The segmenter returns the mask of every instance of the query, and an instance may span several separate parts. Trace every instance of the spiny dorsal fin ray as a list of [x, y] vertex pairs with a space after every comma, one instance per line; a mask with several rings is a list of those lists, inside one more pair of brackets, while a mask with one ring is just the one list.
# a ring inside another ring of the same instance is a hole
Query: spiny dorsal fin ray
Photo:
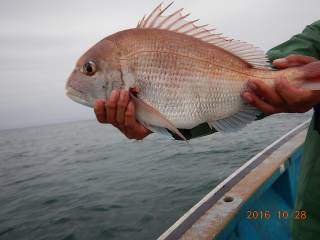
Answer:
[[257, 68], [268, 69], [270, 68], [267, 57], [262, 50], [250, 44], [222, 36], [223, 35], [219, 33], [215, 33], [215, 29], [207, 29], [207, 25], [198, 25], [194, 24], [199, 20], [185, 20], [190, 14], [183, 15], [182, 13], [183, 9], [180, 9], [168, 15], [163, 15], [169, 8], [173, 3], [173, 2], [163, 7], [163, 3], [159, 4], [148, 16], [144, 16], [138, 23], [137, 28], [151, 28], [164, 29], [188, 35], [214, 45], [223, 49], [239, 57], [251, 65]]

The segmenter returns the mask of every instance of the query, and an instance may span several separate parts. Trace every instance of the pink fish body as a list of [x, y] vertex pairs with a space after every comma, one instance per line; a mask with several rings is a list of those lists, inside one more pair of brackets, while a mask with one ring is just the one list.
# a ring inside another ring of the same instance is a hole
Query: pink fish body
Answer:
[[78, 102], [92, 107], [95, 99], [109, 97], [112, 90], [121, 88], [129, 89], [137, 86], [140, 90], [137, 96], [131, 95], [135, 102], [137, 110], [137, 119], [145, 126], [153, 131], [163, 132], [169, 129], [184, 138], [177, 128], [190, 129], [204, 122], [220, 131], [231, 131], [239, 129], [255, 119], [259, 113], [256, 109], [243, 102], [240, 95], [246, 88], [247, 79], [256, 78], [263, 79], [267, 84], [272, 84], [275, 79], [281, 76], [285, 77], [294, 84], [301, 84], [301, 80], [305, 75], [305, 71], [301, 68], [293, 68], [281, 71], [274, 71], [268, 67], [267, 59], [263, 51], [249, 44], [226, 38], [203, 26], [196, 26], [193, 21], [185, 20], [188, 15], [182, 15], [182, 9], [164, 17], [163, 14], [170, 5], [163, 9], [161, 4], [147, 17], [142, 19], [136, 28], [122, 31], [114, 34], [102, 40], [86, 52], [79, 60], [66, 85], [68, 96]]

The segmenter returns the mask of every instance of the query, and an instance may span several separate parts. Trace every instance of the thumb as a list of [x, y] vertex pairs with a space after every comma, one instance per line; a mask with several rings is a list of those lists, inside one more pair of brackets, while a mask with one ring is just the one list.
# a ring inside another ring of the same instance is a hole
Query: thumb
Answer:
[[286, 103], [290, 106], [299, 106], [305, 102], [302, 100], [309, 98], [309, 97], [312, 92], [308, 90], [306, 90], [299, 88], [294, 87], [291, 85], [289, 83], [286, 79], [278, 79], [275, 84], [275, 89], [277, 92]]

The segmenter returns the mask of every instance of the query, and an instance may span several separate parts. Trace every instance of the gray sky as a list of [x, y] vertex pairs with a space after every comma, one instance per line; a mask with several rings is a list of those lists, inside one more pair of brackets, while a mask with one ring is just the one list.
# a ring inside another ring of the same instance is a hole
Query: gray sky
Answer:
[[[21, 127], [93, 118], [93, 110], [70, 101], [64, 94], [64, 87], [66, 80], [76, 61], [85, 50], [104, 37], [118, 31], [136, 26], [137, 22], [144, 14], [149, 13], [161, 0], [138, 0], [134, 1], [124, 0], [111, 1], [107, 0], [65, 0], [2, 0], [0, 12], [0, 129]], [[172, 10], [184, 7], [186, 12], [192, 12], [191, 18], [195, 19], [200, 18], [202, 24], [208, 23], [213, 27], [228, 36], [251, 43], [266, 50], [286, 40], [296, 33], [302, 31], [304, 26], [319, 19], [320, 0], [303, 1], [299, 0], [217, 0], [176, 0]]]

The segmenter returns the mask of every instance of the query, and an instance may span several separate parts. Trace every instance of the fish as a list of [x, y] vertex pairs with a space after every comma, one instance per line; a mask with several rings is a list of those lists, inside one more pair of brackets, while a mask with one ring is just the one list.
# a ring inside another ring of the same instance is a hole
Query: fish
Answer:
[[[73, 100], [86, 106], [93, 107], [95, 99], [108, 99], [113, 89], [124, 89], [128, 90], [136, 108], [136, 119], [144, 126], [154, 132], [165, 134], [172, 133], [184, 140], [186, 139], [179, 129], [190, 129], [204, 123], [220, 132], [230, 132], [238, 130], [255, 120], [260, 115], [260, 111], [242, 100], [241, 93], [248, 90], [247, 81], [254, 78], [261, 79], [271, 86], [277, 78], [286, 78], [291, 84], [309, 89], [319, 89], [320, 84], [302, 82], [305, 77], [311, 78], [320, 73], [318, 63], [281, 70], [272, 69], [263, 50], [250, 44], [241, 41], [226, 37], [205, 25], [197, 25], [197, 20], [188, 20], [191, 14], [184, 14], [182, 8], [167, 14], [172, 3], [164, 7], [162, 2], [148, 15], [143, 17], [134, 28], [117, 32], [101, 40], [83, 54], [78, 61], [66, 84], [66, 94]], [[135, 88], [139, 88], [139, 93], [131, 92]]]

